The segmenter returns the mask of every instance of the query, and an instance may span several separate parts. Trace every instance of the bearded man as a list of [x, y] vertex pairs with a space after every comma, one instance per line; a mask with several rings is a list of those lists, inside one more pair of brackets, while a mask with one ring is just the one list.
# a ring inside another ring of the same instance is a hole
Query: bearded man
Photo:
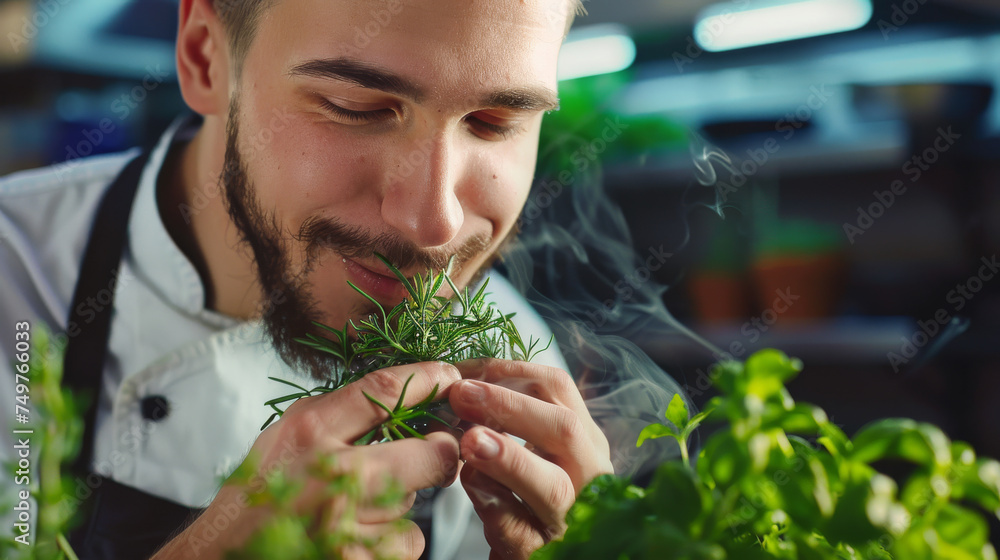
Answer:
[[[283, 391], [268, 375], [293, 380], [323, 379], [332, 364], [294, 340], [321, 323], [339, 326], [370, 311], [369, 302], [348, 286], [350, 281], [387, 307], [403, 300], [404, 287], [375, 256], [379, 252], [409, 277], [442, 268], [454, 256], [453, 278], [459, 287], [478, 285], [514, 231], [532, 182], [543, 114], [558, 107], [556, 58], [578, 4], [569, 0], [434, 0], [181, 0], [176, 52], [180, 91], [194, 115], [179, 119], [152, 150], [91, 158], [73, 166], [20, 173], [0, 181], [0, 212], [1, 340], [15, 341], [15, 324], [50, 325], [66, 341], [66, 383], [93, 394], [74, 491], [88, 519], [70, 538], [81, 558], [217, 558], [243, 544], [274, 512], [248, 504], [245, 488], [220, 483], [250, 452], [260, 460], [260, 474], [278, 470], [307, 484], [296, 510], [342, 527], [340, 500], [321, 497], [323, 482], [309, 469], [318, 456], [333, 456], [339, 468], [358, 477], [364, 496], [350, 529], [365, 537], [381, 537], [375, 553], [406, 558], [523, 558], [564, 531], [564, 517], [580, 489], [598, 474], [613, 472], [607, 440], [593, 419], [556, 350], [542, 364], [483, 359], [454, 365], [429, 363], [379, 370], [339, 391], [300, 400], [263, 433], [264, 402]], [[364, 394], [394, 403], [412, 374], [405, 401], [413, 405], [439, 387], [438, 395], [473, 429], [369, 446], [351, 445], [387, 417]], [[515, 312], [524, 336], [549, 339], [544, 322], [504, 279], [495, 273], [489, 286], [503, 312]], [[367, 500], [391, 478], [405, 491], [405, 503], [390, 506]], [[424, 513], [398, 526], [422, 489], [450, 485], [460, 475], [460, 481], [428, 500]], [[14, 401], [13, 371], [0, 384], [4, 412]], [[0, 368], [10, 369], [12, 345], [5, 343]], [[5, 441], [0, 458], [11, 458], [12, 441]]]

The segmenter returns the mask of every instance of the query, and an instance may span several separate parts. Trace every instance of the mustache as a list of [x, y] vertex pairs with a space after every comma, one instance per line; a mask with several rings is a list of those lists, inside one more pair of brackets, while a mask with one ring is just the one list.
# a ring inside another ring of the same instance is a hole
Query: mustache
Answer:
[[377, 252], [402, 271], [407, 272], [414, 269], [432, 271], [438, 271], [446, 268], [451, 257], [455, 257], [455, 266], [459, 267], [475, 257], [483, 254], [494, 240], [491, 235], [477, 234], [464, 241], [455, 251], [426, 250], [397, 235], [383, 232], [375, 233], [364, 227], [348, 225], [335, 218], [310, 217], [303, 223], [294, 239], [306, 245], [307, 270], [323, 250], [332, 250], [347, 258], [354, 259], [372, 259]]

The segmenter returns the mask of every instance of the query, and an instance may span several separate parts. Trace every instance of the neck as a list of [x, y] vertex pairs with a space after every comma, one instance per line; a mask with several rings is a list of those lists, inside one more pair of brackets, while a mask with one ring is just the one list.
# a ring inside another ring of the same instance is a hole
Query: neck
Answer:
[[225, 315], [244, 320], [254, 317], [260, 297], [260, 292], [251, 251], [241, 243], [239, 235], [227, 212], [225, 201], [224, 187], [219, 180], [223, 166], [225, 141], [224, 124], [218, 117], [207, 116], [197, 135], [189, 143], [175, 144], [167, 155], [157, 188], [158, 207], [165, 226], [175, 243], [194, 266], [201, 277], [205, 292], [205, 307]]

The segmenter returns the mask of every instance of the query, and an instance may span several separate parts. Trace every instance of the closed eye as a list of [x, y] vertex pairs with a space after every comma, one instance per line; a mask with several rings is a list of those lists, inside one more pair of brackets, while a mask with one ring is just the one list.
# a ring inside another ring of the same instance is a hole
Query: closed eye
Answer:
[[[466, 120], [473, 132], [486, 140], [496, 141], [505, 140], [513, 136], [521, 130], [521, 126], [485, 112], [477, 112], [467, 116]], [[348, 109], [336, 104], [325, 98], [321, 98], [320, 104], [325, 111], [342, 121], [354, 124], [367, 124], [388, 121], [396, 115], [396, 111], [390, 108], [384, 108], [366, 111]]]
[[383, 121], [395, 115], [395, 110], [386, 108], [368, 111], [359, 111], [347, 109], [333, 103], [326, 99], [322, 99], [320, 103], [325, 110], [338, 118], [354, 123], [362, 124], [367, 123]]
[[505, 140], [517, 134], [522, 128], [518, 125], [506, 120], [498, 118], [483, 112], [477, 112], [467, 116], [466, 120], [476, 133], [485, 139], [490, 140]]

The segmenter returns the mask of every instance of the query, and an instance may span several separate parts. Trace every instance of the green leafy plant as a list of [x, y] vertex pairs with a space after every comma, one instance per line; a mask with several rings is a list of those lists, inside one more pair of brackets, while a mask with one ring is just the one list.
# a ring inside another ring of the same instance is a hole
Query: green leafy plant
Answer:
[[[676, 396], [666, 409], [667, 424], [653, 424], [641, 432], [637, 445], [658, 437], [675, 437], [685, 450], [688, 437], [701, 421], [717, 421], [723, 425], [709, 437], [692, 468], [687, 458], [660, 464], [647, 488], [608, 474], [596, 479], [583, 490], [567, 517], [569, 527], [562, 540], [549, 543], [533, 556], [536, 560], [679, 559], [996, 559], [985, 518], [974, 506], [996, 516], [1000, 510], [1000, 462], [978, 457], [968, 444], [950, 441], [936, 426], [905, 419], [885, 419], [866, 426], [850, 440], [817, 406], [794, 402], [784, 385], [801, 370], [801, 363], [773, 349], [753, 354], [745, 363], [724, 362], [713, 368], [712, 379], [722, 394], [691, 419], [682, 399]], [[901, 485], [874, 467], [888, 461], [908, 463], [912, 472]]]
[[[52, 337], [44, 325], [38, 324], [31, 326], [28, 367], [14, 370], [26, 372], [14, 381], [24, 384], [27, 389], [18, 399], [30, 412], [30, 423], [16, 427], [32, 431], [26, 436], [15, 434], [16, 438], [26, 437], [30, 446], [31, 464], [27, 486], [14, 486], [19, 490], [27, 490], [36, 502], [34, 512], [35, 531], [25, 536], [18, 531], [0, 540], [0, 557], [25, 560], [76, 560], [76, 556], [66, 537], [78, 504], [72, 492], [73, 485], [69, 475], [63, 472], [77, 455], [83, 430], [83, 423], [79, 416], [82, 407], [68, 389], [62, 388], [63, 363], [63, 349], [52, 343]], [[15, 473], [20, 467], [14, 462], [7, 465], [6, 474], [11, 481], [24, 480]], [[22, 535], [22, 540], [14, 540], [17, 535]]]
[[[266, 427], [285, 411], [280, 406], [302, 398], [337, 390], [373, 371], [393, 366], [434, 361], [453, 363], [475, 358], [506, 358], [528, 362], [551, 345], [542, 346], [534, 337], [525, 341], [512, 321], [514, 314], [505, 315], [486, 301], [488, 280], [473, 295], [468, 288], [460, 291], [451, 278], [448, 269], [408, 278], [383, 256], [375, 254], [406, 288], [408, 298], [387, 311], [380, 303], [349, 281], [350, 286], [374, 305], [377, 312], [357, 323], [350, 319], [342, 330], [319, 323], [314, 324], [331, 337], [309, 334], [296, 341], [333, 356], [337, 365], [326, 383], [310, 390], [286, 380], [269, 378], [295, 388], [297, 392], [265, 402], [274, 412], [261, 428]], [[445, 405], [435, 400], [437, 388], [426, 398], [413, 406], [403, 406], [406, 391], [405, 387], [395, 406], [391, 408], [369, 395], [365, 396], [388, 413], [388, 419], [356, 443], [365, 445], [380, 436], [382, 440], [401, 439], [408, 436], [422, 437], [416, 427], [429, 421], [445, 422], [434, 413]], [[437, 295], [447, 283], [454, 295], [452, 299]]]
[[[361, 485], [356, 474], [337, 470], [335, 456], [319, 455], [309, 472], [315, 479], [324, 481], [321, 497], [340, 501], [336, 518], [326, 517], [317, 520], [310, 514], [297, 514], [294, 504], [301, 497], [306, 481], [289, 479], [282, 470], [268, 472], [263, 489], [247, 492], [248, 506], [267, 508], [272, 513], [269, 518], [240, 549], [226, 552], [226, 560], [321, 560], [327, 558], [342, 558], [346, 549], [359, 548], [371, 551], [378, 550], [380, 538], [360, 535], [354, 527], [363, 498]], [[229, 478], [227, 483], [249, 489], [257, 485], [258, 462], [255, 457], [249, 457]], [[400, 503], [405, 499], [405, 493], [394, 480], [387, 480], [385, 488], [373, 500], [373, 504], [387, 507]], [[398, 522], [400, 533], [405, 527], [405, 520]], [[322, 526], [322, 531], [309, 531]]]
[[685, 402], [679, 394], [675, 394], [668, 405], [665, 415], [670, 424], [666, 425], [657, 423], [646, 426], [640, 433], [637, 446], [641, 446], [646, 440], [669, 436], [677, 440], [679, 445], [684, 465], [690, 467], [689, 453], [687, 443], [690, 436], [700, 424], [710, 411], [703, 411], [690, 418]]

